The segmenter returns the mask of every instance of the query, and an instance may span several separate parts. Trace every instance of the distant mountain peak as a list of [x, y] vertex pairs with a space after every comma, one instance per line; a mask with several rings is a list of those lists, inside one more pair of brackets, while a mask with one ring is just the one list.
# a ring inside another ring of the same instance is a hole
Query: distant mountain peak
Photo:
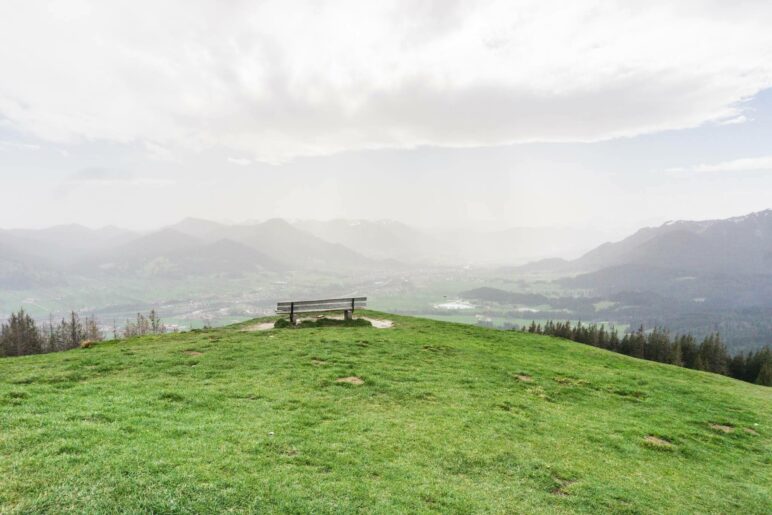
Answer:
[[292, 226], [288, 221], [282, 218], [275, 217], [277, 218], [271, 218], [265, 221], [261, 224], [268, 227], [284, 227], [291, 228]]
[[90, 230], [89, 228], [81, 224], [75, 223], [70, 223], [68, 224], [60, 224], [50, 227], [50, 229], [67, 229]]
[[638, 264], [710, 272], [737, 273], [771, 273], [768, 257], [772, 251], [772, 211], [768, 209], [741, 216], [724, 219], [693, 221], [678, 220], [667, 222], [658, 227], [645, 228], [618, 242], [605, 244], [589, 252], [573, 263], [579, 270], [598, 270], [605, 267], [632, 264]]
[[759, 219], [764, 219], [772, 217], [772, 209], [768, 209], [756, 212], [745, 215], [730, 218], [725, 221], [729, 222], [740, 223], [750, 220]]
[[772, 217], [772, 208], [754, 212], [743, 215], [720, 219], [694, 220], [687, 220], [681, 219], [673, 220], [669, 220], [663, 223], [660, 227], [665, 227], [683, 224], [698, 225], [703, 226], [712, 225], [718, 223], [741, 223], [750, 220]]
[[219, 225], [218, 223], [208, 219], [197, 217], [189, 216], [184, 218], [175, 224], [174, 225], [193, 223], [198, 223], [215, 224]]
[[213, 221], [200, 218], [188, 217], [172, 225], [165, 228], [166, 229], [171, 229], [189, 236], [200, 238], [206, 238], [211, 234], [225, 227], [224, 225]]

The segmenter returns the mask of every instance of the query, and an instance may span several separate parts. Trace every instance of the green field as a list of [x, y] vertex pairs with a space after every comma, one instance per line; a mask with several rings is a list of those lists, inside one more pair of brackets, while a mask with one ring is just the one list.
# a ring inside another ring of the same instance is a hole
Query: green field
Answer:
[[[724, 377], [640, 360], [549, 337], [373, 313], [396, 323], [392, 329], [336, 327], [245, 332], [248, 323], [224, 328], [103, 343], [93, 347], [55, 354], [0, 359], [0, 513], [220, 513], [224, 512], [341, 513], [484, 512], [507, 513], [772, 513], [772, 390]], [[363, 385], [336, 381], [347, 377], [360, 378]]]

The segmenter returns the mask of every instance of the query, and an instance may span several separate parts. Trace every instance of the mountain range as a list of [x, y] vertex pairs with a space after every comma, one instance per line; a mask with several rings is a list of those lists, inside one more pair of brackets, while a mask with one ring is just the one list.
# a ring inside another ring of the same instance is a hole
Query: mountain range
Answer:
[[[548, 254], [557, 248], [576, 247], [575, 240], [562, 245], [554, 243], [571, 231], [560, 229], [541, 230], [524, 228], [501, 231], [474, 231], [462, 228], [456, 233], [420, 229], [395, 221], [334, 220], [325, 222], [272, 219], [259, 223], [231, 225], [189, 217], [173, 225], [146, 234], [113, 227], [91, 229], [74, 224], [35, 230], [0, 230], [0, 288], [25, 288], [54, 284], [67, 274], [97, 275], [110, 274], [182, 277], [192, 275], [257, 273], [278, 273], [294, 270], [336, 272], [370, 268], [390, 269], [419, 264], [514, 263], [525, 255]], [[673, 279], [700, 275], [766, 275], [772, 273], [772, 209], [723, 220], [669, 222], [657, 227], [645, 228], [620, 241], [601, 244], [573, 261], [553, 258], [514, 268], [516, 273], [547, 272], [557, 276], [570, 276], [562, 281], [566, 287], [585, 288], [600, 287], [603, 283], [627, 281], [631, 289], [636, 289], [636, 281], [646, 283], [652, 277]]]
[[231, 274], [258, 272], [282, 272], [290, 270], [309, 270], [332, 271], [346, 267], [363, 267], [371, 264], [372, 260], [338, 243], [325, 241], [280, 219], [249, 225], [226, 225], [200, 219], [186, 219], [176, 224], [145, 234], [110, 228], [92, 230], [81, 226], [60, 226], [39, 230], [14, 230], [0, 231], [0, 287], [21, 288], [49, 285], [65, 274], [92, 275], [133, 275], [179, 277], [222, 273]]
[[772, 209], [743, 216], [720, 220], [668, 222], [658, 227], [642, 229], [620, 242], [603, 244], [572, 263], [576, 267], [589, 270], [621, 265], [643, 265], [704, 273], [753, 274], [772, 273]]
[[[512, 270], [515, 275], [536, 274], [553, 278], [563, 290], [573, 290], [577, 293], [642, 299], [663, 306], [662, 298], [681, 304], [681, 311], [695, 311], [760, 308], [766, 309], [772, 305], [772, 209], [733, 218], [701, 221], [673, 221], [654, 227], [645, 228], [620, 241], [605, 243], [574, 260], [552, 259], [538, 261]], [[637, 304], [633, 309], [639, 311]]]
[[77, 225], [63, 225], [42, 229], [20, 229], [0, 230], [0, 288], [29, 288], [57, 283], [66, 274], [92, 275], [111, 274], [178, 277], [218, 273], [235, 274], [259, 272], [276, 273], [297, 270], [344, 272], [364, 268], [392, 269], [415, 265], [453, 265], [491, 261], [490, 256], [500, 263], [522, 262], [542, 245], [537, 240], [561, 241], [562, 230], [513, 229], [508, 231], [477, 231], [460, 228], [456, 233], [418, 229], [396, 221], [341, 220], [288, 222], [279, 218], [257, 223], [231, 225], [197, 218], [187, 218], [177, 223], [145, 234], [114, 227], [91, 229]]

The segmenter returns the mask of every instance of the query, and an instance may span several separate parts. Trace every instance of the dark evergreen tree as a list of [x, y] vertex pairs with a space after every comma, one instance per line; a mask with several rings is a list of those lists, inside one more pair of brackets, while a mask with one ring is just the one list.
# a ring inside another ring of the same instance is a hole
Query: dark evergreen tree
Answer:
[[728, 354], [725, 347], [721, 341], [717, 332], [706, 337], [701, 344], [699, 350], [699, 354], [702, 359], [705, 368], [703, 369], [714, 373], [727, 374]]
[[768, 347], [748, 354], [746, 361], [745, 380], [748, 381], [754, 382], [758, 376], [765, 362], [772, 361], [772, 350]]
[[17, 313], [12, 313], [7, 322], [0, 326], [0, 354], [7, 356], [19, 356], [31, 354], [36, 354], [42, 352], [43, 346], [43, 340], [39, 332], [33, 319], [22, 309]]
[[537, 334], [543, 334], [563, 338], [644, 359], [728, 375], [737, 379], [764, 384], [769, 383], [772, 370], [772, 352], [768, 347], [748, 354], [747, 358], [741, 353], [731, 358], [718, 334], [711, 334], [698, 345], [691, 334], [680, 335], [672, 338], [665, 328], [656, 328], [647, 333], [642, 325], [633, 333], [626, 333], [620, 338], [616, 329], [612, 327], [607, 330], [605, 325], [592, 324], [584, 325], [578, 321], [575, 326], [569, 321], [562, 322], [546, 321], [543, 326], [532, 321], [530, 326], [521, 330]]
[[669, 346], [669, 350], [668, 357], [666, 362], [678, 366], [683, 367], [684, 365], [681, 346], [680, 340], [676, 339]]
[[608, 344], [608, 349], [619, 353], [620, 341], [619, 336], [616, 328], [612, 328], [609, 335]]
[[767, 386], [772, 386], [772, 363], [770, 360], [766, 360], [763, 364], [754, 382], [757, 384]]
[[688, 368], [697, 369], [697, 358], [699, 349], [694, 338], [690, 333], [679, 337], [678, 339], [681, 349], [682, 358], [684, 366]]
[[742, 353], [738, 353], [728, 361], [728, 375], [738, 379], [747, 380], [747, 363], [746, 356]]
[[693, 369], [704, 371], [708, 370], [706, 362], [702, 354], [698, 353], [695, 360]]

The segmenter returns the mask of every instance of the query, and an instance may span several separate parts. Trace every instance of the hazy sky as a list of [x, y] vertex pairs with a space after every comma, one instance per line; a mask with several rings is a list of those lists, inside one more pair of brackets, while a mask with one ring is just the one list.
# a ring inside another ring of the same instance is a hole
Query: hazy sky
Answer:
[[0, 5], [0, 227], [40, 226], [73, 222], [146, 228], [193, 216], [222, 220], [262, 219], [277, 216], [296, 218], [390, 218], [422, 224], [483, 223], [500, 226], [577, 225], [610, 228], [681, 218], [723, 217], [772, 207], [772, 2], [766, 1], [431, 1], [65, 1], [4, 0]]

